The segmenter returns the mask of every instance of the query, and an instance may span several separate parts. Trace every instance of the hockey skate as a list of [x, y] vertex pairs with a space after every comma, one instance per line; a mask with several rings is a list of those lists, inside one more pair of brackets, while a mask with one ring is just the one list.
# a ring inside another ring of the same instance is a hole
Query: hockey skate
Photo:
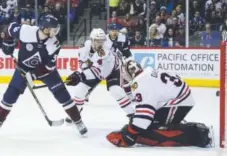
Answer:
[[74, 122], [76, 126], [79, 131], [80, 134], [82, 135], [86, 134], [88, 130], [87, 129], [83, 122], [80, 120], [81, 121]]

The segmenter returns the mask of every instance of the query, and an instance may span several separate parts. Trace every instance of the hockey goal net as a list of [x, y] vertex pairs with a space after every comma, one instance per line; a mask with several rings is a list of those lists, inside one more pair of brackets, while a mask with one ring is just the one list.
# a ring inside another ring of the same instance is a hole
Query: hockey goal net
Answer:
[[222, 42], [221, 44], [220, 64], [220, 147], [225, 148], [227, 147], [227, 112], [227, 89], [227, 54], [227, 46], [226, 42]]

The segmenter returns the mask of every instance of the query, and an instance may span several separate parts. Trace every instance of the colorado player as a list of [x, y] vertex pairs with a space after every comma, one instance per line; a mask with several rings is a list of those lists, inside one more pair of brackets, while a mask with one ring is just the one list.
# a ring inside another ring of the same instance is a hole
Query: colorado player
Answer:
[[[7, 55], [12, 55], [14, 51], [14, 39], [18, 39], [20, 42], [20, 48], [18, 54], [18, 60], [17, 62], [20, 69], [25, 73], [30, 74], [33, 80], [38, 79], [44, 82], [52, 93], [57, 101], [61, 104], [65, 111], [71, 118], [77, 127], [80, 133], [83, 134], [87, 132], [87, 130], [83, 123], [75, 102], [72, 99], [60, 77], [60, 76], [56, 68], [56, 59], [58, 54], [60, 50], [60, 45], [55, 35], [57, 35], [60, 29], [60, 27], [56, 18], [50, 15], [47, 15], [40, 20], [39, 27], [26, 25], [21, 25], [15, 22], [10, 24], [5, 32], [6, 37], [3, 42], [2, 51]], [[14, 103], [16, 103], [20, 95], [24, 93], [25, 88], [27, 87], [25, 78], [21, 75], [23, 75], [17, 68], [14, 73], [11, 81], [7, 89], [4, 94], [3, 98], [0, 103], [0, 125], [2, 125], [12, 108]]]
[[[107, 36], [107, 42], [112, 45], [111, 48], [116, 55], [122, 57], [119, 59], [123, 59], [121, 60], [122, 62], [120, 63], [124, 63], [125, 59], [126, 60], [132, 59], [132, 55], [130, 49], [130, 42], [125, 35], [119, 32], [118, 27], [116, 24], [109, 24], [108, 27], [109, 34]], [[129, 98], [132, 100], [132, 98], [131, 89], [129, 84], [126, 80], [122, 80], [123, 85], [122, 85]]]
[[85, 96], [86, 96], [90, 89], [94, 88], [100, 81], [105, 79], [107, 82], [107, 89], [111, 94], [117, 101], [121, 107], [128, 115], [134, 113], [134, 109], [131, 105], [131, 103], [129, 99], [124, 91], [120, 86], [120, 77], [119, 64], [118, 60], [111, 50], [110, 51], [111, 47], [106, 40], [106, 34], [102, 29], [98, 28], [99, 29], [93, 29], [90, 35], [90, 40], [87, 40], [82, 48], [79, 49], [79, 59], [80, 67], [82, 71], [81, 73], [77, 71], [70, 75], [66, 80], [66, 84], [75, 86], [74, 91], [75, 89], [75, 94], [74, 100], [81, 109], [83, 105], [85, 100]]
[[136, 110], [131, 122], [118, 132], [113, 132], [107, 135], [107, 139], [113, 144], [120, 147], [126, 147], [134, 145], [136, 143], [144, 144], [152, 146], [197, 146], [204, 147], [208, 145], [211, 140], [208, 136], [209, 130], [204, 124], [198, 123], [190, 123], [182, 124], [181, 122], [193, 107], [195, 103], [191, 94], [191, 91], [187, 84], [177, 76], [159, 72], [154, 70], [143, 70], [139, 64], [132, 60], [127, 62], [123, 67], [125, 77], [128, 81], [132, 81], [132, 85], [131, 85], [136, 104]]

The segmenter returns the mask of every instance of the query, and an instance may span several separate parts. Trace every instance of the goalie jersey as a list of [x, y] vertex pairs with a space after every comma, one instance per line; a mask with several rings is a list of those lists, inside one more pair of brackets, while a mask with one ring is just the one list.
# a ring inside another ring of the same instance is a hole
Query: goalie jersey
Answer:
[[116, 39], [115, 40], [111, 40], [110, 36], [109, 35], [108, 33], [107, 38], [107, 42], [111, 45], [113, 52], [117, 53], [115, 52], [120, 51], [125, 58], [131, 57], [132, 54], [131, 53], [129, 46], [130, 46], [130, 42], [124, 34], [120, 33], [118, 33], [118, 35]]
[[43, 66], [47, 69], [49, 70], [53, 70], [56, 66], [56, 61], [60, 48], [60, 44], [56, 37], [46, 39], [41, 41], [38, 37], [38, 33], [39, 27], [26, 25], [25, 24], [21, 25], [15, 22], [9, 25], [8, 29], [8, 33], [11, 37], [19, 40], [20, 44], [20, 46], [18, 56], [18, 65], [25, 71], [29, 71], [34, 69], [38, 66]]
[[[151, 121], [153, 121], [156, 111], [164, 107], [169, 107], [169, 108], [173, 107], [186, 106], [194, 106], [194, 100], [190, 101], [186, 100], [190, 95], [191, 91], [187, 84], [177, 76], [166, 73], [159, 72], [150, 68], [147, 68], [133, 80], [131, 87], [132, 88], [132, 92], [136, 102], [136, 112], [133, 120], [133, 124], [144, 129], [145, 129], [150, 125]], [[174, 111], [169, 114], [173, 114], [177, 109], [171, 109]]]
[[[99, 79], [104, 79], [108, 77], [111, 73], [113, 70], [118, 68], [119, 63], [115, 56], [111, 51], [111, 46], [106, 40], [104, 43], [102, 50], [98, 52], [93, 50], [91, 43], [91, 40], [87, 40], [84, 44], [84, 47], [80, 48], [79, 51], [79, 59], [80, 67], [82, 70], [88, 68], [90, 68], [94, 75]], [[91, 62], [91, 66], [90, 63], [87, 62]]]

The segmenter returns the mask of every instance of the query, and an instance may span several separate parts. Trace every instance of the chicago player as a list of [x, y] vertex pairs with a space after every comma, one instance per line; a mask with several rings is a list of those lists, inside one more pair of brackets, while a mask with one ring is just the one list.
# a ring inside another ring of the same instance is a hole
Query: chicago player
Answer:
[[122, 68], [125, 74], [125, 78], [129, 81], [133, 81], [131, 85], [134, 97], [135, 97], [136, 109], [135, 113], [130, 123], [117, 132], [113, 132], [107, 135], [108, 141], [117, 146], [122, 147], [126, 147], [131, 146], [137, 143], [153, 146], [197, 146], [204, 147], [208, 145], [211, 140], [208, 135], [210, 130], [204, 124], [198, 123], [190, 123], [182, 124], [181, 122], [193, 107], [195, 103], [191, 94], [191, 91], [187, 84], [177, 76], [159, 72], [151, 69], [143, 70], [139, 64], [132, 60], [127, 62]]
[[66, 84], [69, 85], [75, 86], [74, 91], [75, 89], [75, 95], [74, 100], [77, 104], [78, 108], [81, 110], [85, 100], [85, 97], [89, 91], [95, 87], [100, 81], [105, 79], [107, 82], [107, 89], [116, 100], [127, 115], [134, 114], [134, 109], [131, 104], [131, 102], [128, 97], [124, 91], [120, 86], [120, 75], [119, 64], [118, 60], [111, 50], [111, 46], [106, 40], [106, 34], [102, 29], [98, 28], [99, 29], [93, 29], [90, 34], [90, 40], [87, 40], [82, 48], [79, 49], [79, 58], [80, 68], [82, 72], [77, 71], [71, 74], [66, 80]]
[[27, 86], [26, 81], [23, 75], [27, 75], [34, 80], [38, 79], [44, 82], [48, 87], [51, 92], [54, 96], [57, 101], [61, 104], [65, 111], [71, 118], [77, 127], [81, 134], [85, 134], [87, 130], [83, 123], [79, 112], [75, 102], [72, 99], [64, 84], [61, 79], [59, 74], [56, 68], [56, 59], [58, 54], [60, 50], [60, 46], [59, 42], [55, 36], [59, 33], [60, 27], [56, 18], [50, 15], [47, 15], [41, 19], [38, 28], [37, 26], [21, 25], [15, 22], [10, 24], [5, 32], [6, 37], [3, 42], [2, 51], [7, 55], [12, 55], [14, 51], [14, 39], [18, 39], [20, 42], [20, 48], [18, 54], [18, 59], [17, 64], [21, 70], [23, 70], [23, 74], [17, 68], [15, 71], [7, 89], [4, 94], [3, 98], [0, 103], [0, 125], [2, 125], [12, 108], [14, 103], [16, 103], [20, 95], [23, 94]]
[[[113, 46], [111, 46], [114, 53], [121, 59], [121, 63], [123, 63], [127, 60], [131, 60], [132, 58], [132, 54], [130, 50], [130, 42], [126, 36], [126, 35], [123, 34], [119, 32], [118, 26], [115, 24], [109, 24], [108, 27], [108, 31], [109, 33], [107, 35], [107, 42], [112, 45]], [[122, 86], [130, 99], [132, 100], [132, 95], [130, 86], [128, 82], [124, 79], [122, 81]]]

